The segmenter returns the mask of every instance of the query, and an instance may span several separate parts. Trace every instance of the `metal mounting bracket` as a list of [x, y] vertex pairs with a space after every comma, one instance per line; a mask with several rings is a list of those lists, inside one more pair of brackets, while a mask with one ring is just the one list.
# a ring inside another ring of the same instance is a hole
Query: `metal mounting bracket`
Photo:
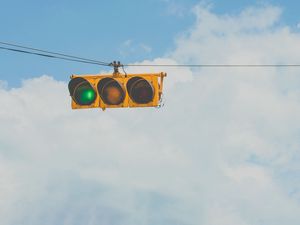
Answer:
[[114, 67], [113, 77], [114, 76], [120, 76], [119, 67], [120, 67], [124, 66], [119, 62], [121, 61], [113, 61], [110, 65]]

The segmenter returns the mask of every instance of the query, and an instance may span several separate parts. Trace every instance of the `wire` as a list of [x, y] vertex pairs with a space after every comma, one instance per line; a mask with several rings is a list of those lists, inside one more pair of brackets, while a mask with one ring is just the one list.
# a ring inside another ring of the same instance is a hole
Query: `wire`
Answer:
[[[28, 54], [36, 55], [44, 57], [53, 58], [69, 61], [77, 62], [96, 65], [105, 66], [110, 66], [110, 67], [114, 66], [113, 63], [109, 63], [92, 59], [89, 59], [75, 56], [66, 54], [49, 51], [39, 49], [11, 43], [0, 41], [0, 44], [12, 47], [0, 47], [0, 49], [5, 50]], [[295, 67], [300, 67], [300, 64], [177, 64], [179, 65], [173, 64], [120, 64], [124, 71], [124, 66], [129, 67], [173, 67], [206, 68], [261, 68], [266, 67], [264, 68]], [[20, 47], [22, 49], [16, 49]], [[20, 50], [25, 49], [27, 50]]]
[[41, 56], [43, 57], [54, 58], [69, 61], [78, 62], [82, 63], [98, 65], [105, 66], [111, 66], [111, 65], [107, 63], [107, 64], [100, 63], [89, 61], [82, 60], [69, 58], [56, 56], [48, 54], [37, 53], [35, 52], [28, 51], [16, 49], [3, 47], [0, 46], [0, 49], [5, 50], [17, 52], [22, 53], [28, 54]]
[[4, 42], [0, 41], [0, 44], [9, 46], [16, 47], [24, 49], [37, 51], [39, 52], [51, 54], [61, 56], [75, 59], [79, 59], [80, 60], [93, 62], [101, 64], [108, 65], [109, 63], [104, 62], [92, 59], [89, 59], [75, 56], [66, 54], [59, 53], [45, 50], [29, 47], [21, 45], [19, 45], [11, 43]]
[[237, 67], [241, 67], [239, 68], [246, 67], [288, 67], [300, 67], [300, 64], [183, 64], [179, 65], [163, 64], [127, 64], [129, 65], [124, 65], [122, 66], [133, 67], [191, 67], [189, 68], [196, 67], [200, 67], [204, 68], [205, 67], [209, 68], [212, 67], [216, 68]]
[[127, 76], [127, 74], [125, 70], [124, 65], [121, 65], [123, 71], [125, 75], [126, 78]]

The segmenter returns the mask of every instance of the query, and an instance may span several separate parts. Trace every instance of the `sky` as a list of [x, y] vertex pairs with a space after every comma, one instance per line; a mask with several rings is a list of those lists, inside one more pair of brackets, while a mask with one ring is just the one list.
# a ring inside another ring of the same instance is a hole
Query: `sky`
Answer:
[[[35, 0], [21, 1], [16, 0], [6, 1], [2, 0], [0, 9], [1, 41], [10, 42], [42, 49], [76, 55], [108, 62], [119, 60], [124, 63], [138, 62], [163, 56], [172, 52], [176, 45], [174, 40], [188, 29], [193, 26], [196, 16], [191, 12], [194, 5], [198, 4], [200, 0], [147, 0], [143, 1], [135, 0], [126, 1], [114, 0], [106, 2], [91, 0], [84, 3], [78, 0], [71, 1], [51, 1], [47, 0], [40, 2]], [[0, 52], [1, 68], [0, 77], [8, 82], [9, 87], [20, 87], [22, 80], [43, 74], [48, 74], [59, 80], [67, 81], [71, 73], [97, 73], [103, 69], [96, 66], [53, 60], [8, 52]], [[300, 6], [298, 1], [271, 0], [263, 1], [238, 0], [240, 1], [206, 1], [206, 5], [211, 3], [213, 12], [219, 14], [237, 14], [246, 7], [253, 6], [261, 6], [271, 4], [282, 9], [282, 13], [280, 23], [287, 24], [295, 30], [300, 21], [297, 10]]]
[[[199, 68], [163, 68], [169, 74], [165, 81], [164, 98], [164, 107], [160, 109], [115, 109], [71, 110], [67, 85], [70, 74], [109, 72], [109, 68], [67, 62], [8, 52], [0, 51], [0, 217], [1, 225], [99, 225], [167, 224], [186, 225], [298, 225], [300, 220], [300, 72], [298, 68]], [[125, 63], [148, 64], [204, 63], [215, 64], [261, 64], [300, 63], [300, 34], [298, 26], [300, 19], [296, 12], [300, 3], [277, 1], [237, 1], [187, 1], [159, 0], [139, 1], [133, 0], [129, 3], [122, 1], [108, 1], [71, 2], [5, 1], [0, 10], [1, 40], [54, 51], [107, 61], [118, 59]], [[157, 72], [163, 69], [151, 67], [139, 68], [126, 68], [128, 73]]]

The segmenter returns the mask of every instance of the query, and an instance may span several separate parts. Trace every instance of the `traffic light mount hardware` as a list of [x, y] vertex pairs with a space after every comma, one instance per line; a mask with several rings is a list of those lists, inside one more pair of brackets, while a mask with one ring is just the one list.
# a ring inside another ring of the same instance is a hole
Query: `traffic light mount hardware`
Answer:
[[119, 62], [121, 61], [113, 61], [111, 64], [110, 62], [110, 66], [113, 66], [114, 68], [113, 76], [118, 77], [119, 77], [120, 74], [119, 69], [121, 67], [122, 67], [125, 74], [125, 77], [127, 77], [127, 75], [124, 69], [124, 65]]

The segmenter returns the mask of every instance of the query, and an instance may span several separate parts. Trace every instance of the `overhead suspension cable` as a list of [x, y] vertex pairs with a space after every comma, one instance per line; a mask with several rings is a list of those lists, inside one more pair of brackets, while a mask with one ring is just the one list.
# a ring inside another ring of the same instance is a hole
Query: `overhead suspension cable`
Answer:
[[[19, 50], [14, 48], [10, 48], [0, 47], [0, 49], [1, 49], [18, 52], [23, 53], [31, 54], [36, 55], [47, 57], [60, 59], [78, 62], [85, 63], [100, 65], [106, 66], [110, 66], [110, 63], [108, 63], [92, 59], [89, 59], [75, 56], [71, 55], [65, 54], [49, 51], [39, 49], [25, 46], [21, 45], [14, 44], [5, 42], [0, 42], [0, 44], [4, 45], [9, 46], [15, 47], [28, 50], [32, 50], [37, 52], [41, 52], [41, 53], [37, 53], [30, 51]], [[40, 54], [42, 53], [46, 53], [48, 54]]]
[[191, 67], [201, 68], [199, 67], [206, 68], [212, 67], [217, 68], [235, 67], [236, 68], [241, 67], [239, 68], [248, 67], [291, 67], [300, 67], [300, 64], [130, 64], [126, 65], [126, 64], [122, 66], [131, 67], [188, 67], [193, 68]]
[[0, 47], [0, 49], [5, 50], [17, 52], [22, 53], [36, 55], [44, 57], [53, 58], [69, 61], [78, 62], [82, 63], [98, 65], [103, 66], [112, 66], [109, 64], [105, 64], [94, 62], [82, 60], [69, 58], [56, 56], [52, 55], [39, 53], [33, 52], [22, 50], [10, 48], [2, 47]]
[[[30, 47], [0, 41], [0, 44], [11, 47], [4, 47], [0, 46], [0, 49], [5, 50], [28, 54], [36, 55], [44, 57], [53, 58], [69, 61], [96, 65], [105, 66], [113, 66], [117, 64], [114, 64], [92, 59], [84, 58], [66, 54], [49, 51]], [[300, 64], [120, 64], [117, 66], [122, 67], [171, 67], [169, 68], [176, 67], [203, 68], [265, 68], [278, 68], [283, 67], [281, 68], [288, 67], [300, 67]], [[21, 50], [25, 48], [27, 50]]]

